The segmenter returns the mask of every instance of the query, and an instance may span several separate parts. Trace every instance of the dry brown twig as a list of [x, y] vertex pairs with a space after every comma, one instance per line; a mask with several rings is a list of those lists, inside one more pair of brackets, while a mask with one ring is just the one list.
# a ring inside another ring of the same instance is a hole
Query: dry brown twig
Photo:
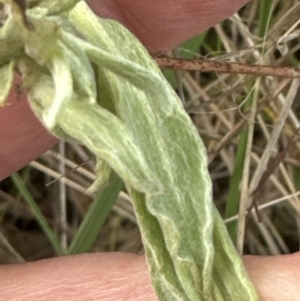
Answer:
[[183, 70], [190, 71], [213, 72], [221, 73], [244, 74], [250, 74], [258, 76], [271, 76], [278, 77], [295, 78], [300, 77], [300, 69], [291, 67], [280, 67], [268, 65], [255, 65], [240, 63], [230, 62], [226, 62], [207, 60], [194, 60], [177, 58], [159, 57], [161, 58], [154, 58], [161, 69]]

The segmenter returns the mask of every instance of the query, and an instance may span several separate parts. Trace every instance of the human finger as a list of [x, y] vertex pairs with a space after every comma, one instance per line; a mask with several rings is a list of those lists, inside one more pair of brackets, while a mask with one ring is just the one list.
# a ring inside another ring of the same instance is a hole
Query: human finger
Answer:
[[[118, 300], [123, 301], [158, 301], [151, 285], [145, 257], [128, 253], [95, 253], [49, 259], [23, 264], [0, 266], [0, 279], [1, 285], [0, 299], [20, 301], [27, 300], [36, 301], [52, 300], [61, 301], [65, 300], [74, 301], [80, 300], [91, 301], [97, 300], [106, 301]], [[261, 301], [298, 301], [300, 293], [300, 252], [292, 255], [268, 256], [245, 256], [244, 261], [250, 277], [255, 286]]]
[[115, 19], [122, 23], [133, 32], [152, 53], [163, 52], [172, 49], [182, 42], [204, 31], [210, 27], [215, 25], [233, 14], [250, 0], [157, 0], [147, 1], [133, 0], [129, 1], [125, 0], [88, 0], [88, 2], [96, 13], [100, 16]]

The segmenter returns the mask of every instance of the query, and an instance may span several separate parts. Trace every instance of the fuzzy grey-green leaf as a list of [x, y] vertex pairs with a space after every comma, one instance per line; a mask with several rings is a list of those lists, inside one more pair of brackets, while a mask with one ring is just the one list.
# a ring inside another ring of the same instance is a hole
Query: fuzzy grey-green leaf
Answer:
[[[25, 27], [17, 10], [13, 14], [19, 29], [25, 52], [16, 67], [23, 76], [32, 108], [52, 133], [63, 139], [79, 141], [89, 147], [108, 172], [112, 169], [123, 179], [132, 198], [140, 228], [155, 290], [161, 301], [200, 301], [220, 300], [257, 301], [258, 298], [241, 261], [232, 244], [221, 219], [213, 204], [211, 182], [207, 167], [207, 157], [206, 150], [194, 126], [183, 108], [179, 99], [147, 51], [130, 32], [117, 22], [96, 17], [82, 0], [67, 14], [52, 17], [41, 13], [36, 6], [29, 15], [36, 30], [30, 31]], [[65, 0], [51, 12], [57, 13], [65, 10], [68, 5], [77, 2]], [[41, 1], [47, 8], [50, 1]], [[101, 178], [94, 187], [103, 184]], [[44, 47], [49, 41], [53, 42], [48, 48]]]

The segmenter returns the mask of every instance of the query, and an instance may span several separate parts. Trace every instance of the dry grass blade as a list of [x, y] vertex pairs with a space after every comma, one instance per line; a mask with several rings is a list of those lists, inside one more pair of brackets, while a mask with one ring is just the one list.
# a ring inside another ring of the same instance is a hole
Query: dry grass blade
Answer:
[[278, 117], [278, 120], [274, 127], [272, 134], [265, 149], [259, 165], [254, 174], [250, 186], [250, 193], [254, 192], [266, 168], [271, 155], [279, 136], [286, 121], [286, 119], [297, 94], [300, 86], [300, 80], [295, 79], [292, 84], [289, 91], [284, 107], [282, 108]]

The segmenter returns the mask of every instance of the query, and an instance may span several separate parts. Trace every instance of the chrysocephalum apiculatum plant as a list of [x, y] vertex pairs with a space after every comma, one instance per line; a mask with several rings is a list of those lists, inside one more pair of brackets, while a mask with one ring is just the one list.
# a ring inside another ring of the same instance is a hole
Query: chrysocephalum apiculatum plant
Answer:
[[222, 221], [212, 202], [211, 180], [208, 173], [206, 151], [196, 129], [182, 107], [180, 100], [163, 77], [158, 67], [138, 40], [118, 22], [97, 18], [83, 0], [50, 0], [28, 1], [29, 8], [25, 11], [26, 7], [23, 0], [0, 0], [0, 104], [4, 106], [13, 83], [14, 71], [23, 77], [23, 85], [32, 109], [48, 130], [59, 138], [84, 143], [98, 158], [97, 170], [99, 178], [90, 189], [98, 190], [108, 179], [112, 169], [123, 179], [132, 198], [142, 236], [153, 285], [160, 301], [243, 301], [259, 300], [240, 258], [233, 247]]

